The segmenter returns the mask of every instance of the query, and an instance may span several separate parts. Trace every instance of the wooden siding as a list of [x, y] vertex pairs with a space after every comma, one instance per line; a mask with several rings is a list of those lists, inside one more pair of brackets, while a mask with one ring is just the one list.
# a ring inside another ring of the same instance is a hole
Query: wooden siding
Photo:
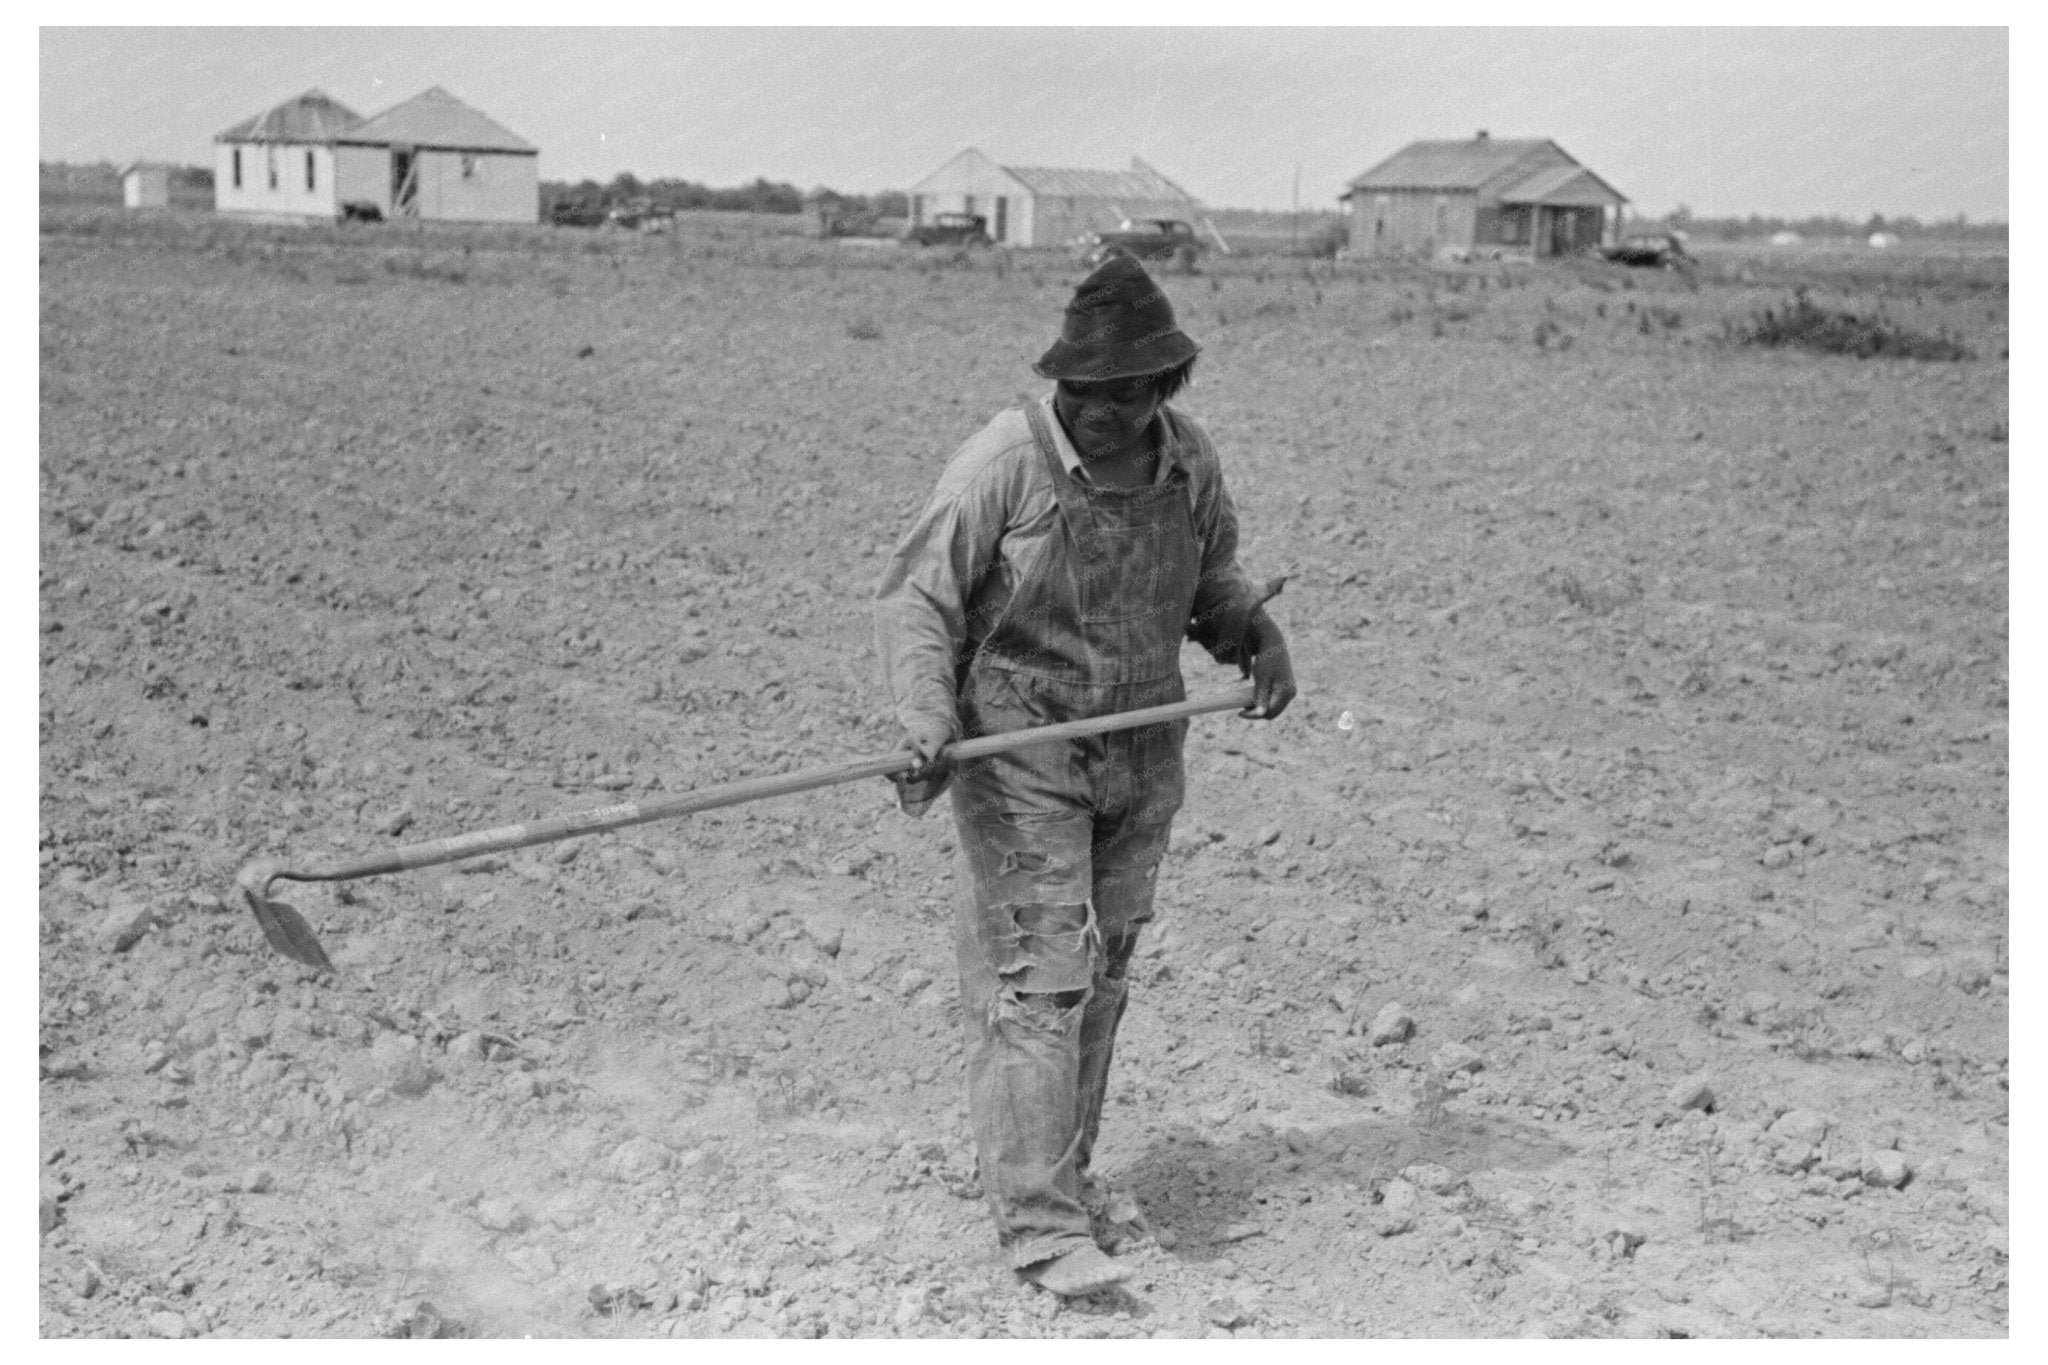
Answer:
[[336, 186], [337, 206], [356, 202], [374, 204], [384, 216], [390, 216], [392, 208], [391, 157], [389, 148], [343, 145], [335, 148]]
[[1363, 192], [1354, 199], [1350, 227], [1351, 253], [1363, 256], [1432, 255], [1472, 247], [1477, 209], [1476, 196], [1469, 192], [1393, 191], [1379, 193]]
[[539, 205], [536, 155], [516, 153], [466, 152], [422, 149], [416, 153], [417, 177], [417, 211], [419, 218], [446, 221], [537, 223]]
[[[219, 212], [284, 215], [298, 217], [332, 217], [337, 213], [333, 151], [329, 146], [286, 143], [216, 143], [215, 206]], [[241, 185], [235, 184], [235, 154], [241, 158]], [[307, 161], [312, 160], [312, 186], [308, 188]]]

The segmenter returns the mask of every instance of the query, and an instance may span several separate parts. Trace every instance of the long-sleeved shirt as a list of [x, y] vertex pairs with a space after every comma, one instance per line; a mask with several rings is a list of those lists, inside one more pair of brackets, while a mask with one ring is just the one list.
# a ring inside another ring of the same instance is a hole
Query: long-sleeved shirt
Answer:
[[[956, 701], [960, 672], [1002, 614], [1017, 586], [1036, 570], [1044, 554], [1065, 552], [1058, 501], [1022, 408], [1001, 412], [950, 458], [927, 505], [895, 550], [883, 574], [876, 601], [877, 644], [885, 683], [904, 727], [933, 719], [958, 732]], [[1170, 423], [1164, 410], [1154, 419], [1159, 441], [1158, 483], [1165, 483], [1175, 467], [1186, 471], [1194, 530], [1201, 547], [1200, 577], [1187, 634], [1221, 661], [1233, 661], [1244, 619], [1266, 594], [1238, 567], [1238, 521], [1213, 446], [1200, 426], [1178, 411]], [[1067, 477], [1086, 478], [1085, 469], [1056, 419], [1049, 394], [1040, 401]]]

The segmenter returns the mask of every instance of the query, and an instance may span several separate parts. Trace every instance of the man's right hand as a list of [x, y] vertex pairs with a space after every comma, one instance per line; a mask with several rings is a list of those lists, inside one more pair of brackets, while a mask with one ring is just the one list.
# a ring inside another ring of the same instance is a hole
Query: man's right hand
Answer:
[[903, 750], [917, 756], [917, 766], [892, 777], [901, 810], [913, 816], [921, 815], [943, 792], [951, 781], [951, 762], [945, 751], [953, 736], [951, 727], [935, 719], [921, 719], [914, 724], [906, 726]]
[[921, 719], [913, 725], [906, 726], [904, 747], [918, 756], [918, 766], [903, 775], [905, 782], [935, 782], [944, 777], [951, 764], [943, 751], [953, 738], [952, 727], [933, 719]]

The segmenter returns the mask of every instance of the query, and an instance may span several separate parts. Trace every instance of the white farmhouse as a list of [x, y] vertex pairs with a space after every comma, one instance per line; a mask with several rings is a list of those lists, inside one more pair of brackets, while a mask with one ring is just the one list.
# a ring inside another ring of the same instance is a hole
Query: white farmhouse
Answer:
[[331, 218], [338, 214], [332, 139], [343, 127], [362, 121], [356, 113], [316, 88], [216, 135], [215, 206], [218, 212], [288, 219]]

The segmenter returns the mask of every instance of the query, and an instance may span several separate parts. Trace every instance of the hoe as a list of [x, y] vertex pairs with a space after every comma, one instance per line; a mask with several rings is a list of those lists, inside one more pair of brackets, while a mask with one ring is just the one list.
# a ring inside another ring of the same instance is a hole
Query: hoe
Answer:
[[[237, 884], [272, 949], [315, 970], [334, 970], [313, 929], [297, 910], [270, 895], [273, 881], [344, 881], [427, 867], [502, 851], [532, 846], [748, 802], [909, 771], [916, 765], [915, 755], [906, 750], [784, 774], [740, 780], [653, 800], [620, 804], [415, 843], [344, 862], [308, 868], [287, 868], [270, 859], [250, 863], [238, 873]], [[1246, 682], [1227, 694], [958, 741], [946, 751], [955, 763], [1040, 744], [1156, 724], [1223, 710], [1246, 710], [1252, 705], [1253, 687]]]

